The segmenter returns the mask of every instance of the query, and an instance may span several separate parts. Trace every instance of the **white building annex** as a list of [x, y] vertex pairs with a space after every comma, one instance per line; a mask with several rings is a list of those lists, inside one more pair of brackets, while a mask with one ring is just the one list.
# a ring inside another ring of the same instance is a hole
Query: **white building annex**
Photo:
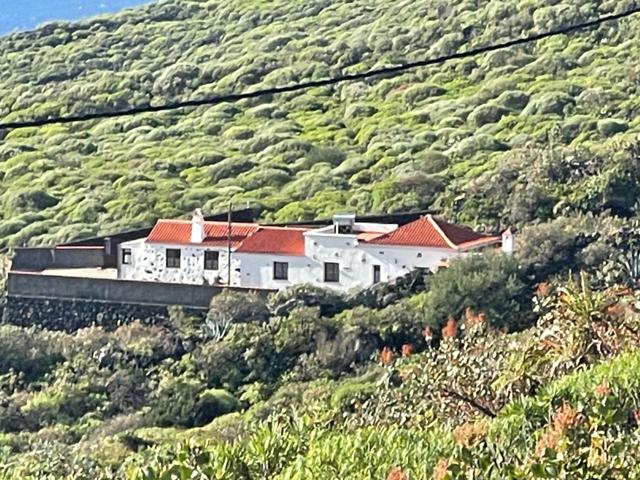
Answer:
[[[118, 255], [118, 279], [172, 283], [220, 285], [261, 289], [281, 289], [297, 284], [306, 283], [345, 291], [368, 287], [376, 283], [388, 281], [420, 268], [434, 270], [445, 264], [450, 258], [487, 248], [495, 248], [502, 245], [504, 251], [511, 252], [514, 238], [508, 229], [502, 236], [487, 236], [427, 215], [405, 225], [356, 222], [354, 215], [335, 215], [332, 225], [313, 229], [265, 226], [243, 223], [205, 222], [200, 210], [195, 211], [192, 220], [159, 220], [148, 237], [120, 244]], [[231, 252], [231, 264], [229, 269], [229, 252]]]

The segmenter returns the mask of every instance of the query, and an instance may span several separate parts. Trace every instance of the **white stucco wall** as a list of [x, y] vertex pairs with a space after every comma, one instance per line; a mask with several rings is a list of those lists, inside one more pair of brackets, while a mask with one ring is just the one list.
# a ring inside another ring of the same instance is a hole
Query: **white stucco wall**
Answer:
[[[434, 270], [446, 259], [467, 254], [450, 249], [427, 248], [378, 245], [359, 242], [356, 235], [312, 231], [305, 233], [305, 256], [295, 256], [232, 252], [232, 285], [237, 286], [272, 289], [283, 289], [295, 284], [306, 283], [346, 291], [367, 287], [373, 285], [374, 265], [380, 265], [380, 281], [385, 282], [404, 275], [417, 268], [426, 268]], [[191, 284], [215, 284], [218, 276], [222, 285], [227, 283], [227, 249], [193, 245], [150, 244], [142, 239], [121, 244], [118, 254], [119, 278], [136, 280]], [[339, 263], [340, 269], [340, 282], [324, 282], [324, 266], [325, 262]], [[170, 248], [181, 249], [181, 268], [166, 268], [166, 251]], [[204, 252], [207, 250], [219, 252], [219, 270], [204, 270]], [[276, 261], [289, 263], [288, 280], [274, 280], [273, 275], [273, 265]], [[122, 251], [125, 247], [131, 249], [131, 265], [122, 265]]]
[[[309, 232], [305, 236], [305, 247], [307, 255], [314, 262], [310, 272], [312, 283], [346, 291], [352, 289], [367, 287], [373, 284], [373, 271], [374, 265], [380, 265], [381, 281], [385, 282], [406, 274], [418, 267], [424, 268], [435, 269], [443, 260], [460, 255], [457, 251], [446, 249], [407, 247], [379, 245], [374, 245], [358, 242], [356, 235], [340, 235]], [[324, 282], [324, 262], [340, 263], [340, 283]]]
[[[217, 277], [221, 278], [222, 283], [227, 283], [227, 250], [222, 248], [149, 243], [143, 242], [128, 242], [120, 245], [118, 255], [118, 277], [124, 279], [173, 283], [196, 284], [215, 284]], [[205, 270], [204, 265], [204, 251], [219, 251], [219, 270]], [[181, 253], [180, 268], [166, 268], [166, 249], [180, 249]], [[122, 249], [131, 248], [131, 263], [127, 265], [122, 265]], [[232, 285], [239, 285], [239, 279], [235, 270], [238, 266], [232, 255]]]
[[[239, 262], [239, 272], [237, 272], [240, 279], [239, 285], [243, 287], [247, 287], [273, 289], [283, 289], [297, 284], [306, 283], [311, 283], [309, 277], [313, 262], [305, 256], [292, 256], [265, 254], [245, 253], [234, 253], [233, 258]], [[273, 278], [274, 268], [274, 262], [284, 262], [289, 264], [287, 280], [277, 280]]]

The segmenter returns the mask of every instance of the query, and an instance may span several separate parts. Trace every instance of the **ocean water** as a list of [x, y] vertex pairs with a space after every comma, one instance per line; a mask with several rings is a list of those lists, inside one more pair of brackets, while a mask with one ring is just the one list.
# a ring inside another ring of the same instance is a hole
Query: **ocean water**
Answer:
[[0, 0], [0, 36], [15, 31], [30, 30], [47, 21], [60, 20], [75, 20], [110, 12], [117, 12], [125, 8], [147, 3], [151, 3], [151, 0]]

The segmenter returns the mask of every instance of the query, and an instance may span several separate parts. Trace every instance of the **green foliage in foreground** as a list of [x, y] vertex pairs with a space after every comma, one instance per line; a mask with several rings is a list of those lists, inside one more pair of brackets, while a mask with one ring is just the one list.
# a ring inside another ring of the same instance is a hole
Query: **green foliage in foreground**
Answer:
[[[492, 227], [507, 223], [520, 225], [578, 213], [611, 211], [623, 216], [634, 214], [638, 191], [637, 154], [624, 151], [623, 145], [635, 141], [640, 128], [637, 118], [639, 20], [634, 18], [586, 31], [402, 75], [210, 107], [134, 117], [2, 132], [0, 143], [0, 246], [56, 242], [146, 223], [159, 216], [177, 217], [200, 205], [208, 212], [223, 210], [229, 202], [264, 206], [266, 220], [283, 221], [327, 216], [338, 210], [377, 212], [431, 208], [467, 223]], [[630, 2], [583, 0], [500, 2], [485, 0], [449, 4], [434, 0], [391, 4], [381, 0], [292, 2], [276, 1], [170, 0], [96, 19], [72, 23], [53, 23], [35, 31], [0, 38], [0, 117], [3, 121], [82, 113], [248, 90], [307, 81], [437, 56], [573, 24], [629, 7]]]
[[[639, 423], [640, 353], [623, 354], [590, 370], [573, 374], [551, 384], [537, 395], [511, 403], [494, 420], [478, 420], [448, 432], [430, 426], [424, 431], [398, 426], [358, 428], [354, 430], [328, 429], [317, 423], [300, 420], [278, 419], [263, 425], [240, 442], [218, 445], [185, 443], [168, 455], [158, 450], [150, 457], [146, 455], [138, 459], [139, 467], [129, 467], [128, 479], [188, 478], [209, 479], [239, 478], [304, 479], [433, 478], [437, 480], [475, 478], [502, 479], [600, 478], [605, 479], [635, 478], [640, 474]], [[391, 477], [391, 472], [402, 473], [403, 477]]]
[[[511, 478], [618, 478], [636, 474], [640, 375], [638, 293], [618, 288], [593, 290], [586, 275], [539, 288], [534, 301], [539, 320], [526, 330], [509, 334], [491, 327], [491, 316], [467, 308], [454, 327], [445, 326], [437, 343], [433, 337], [348, 363], [344, 354], [362, 349], [377, 336], [377, 346], [399, 347], [413, 330], [406, 316], [411, 311], [418, 325], [426, 323], [421, 309], [423, 293], [378, 311], [358, 307], [331, 317], [319, 317], [317, 308], [297, 306], [287, 317], [271, 317], [267, 323], [235, 323], [223, 338], [213, 341], [197, 335], [197, 325], [175, 317], [175, 327], [133, 324], [108, 333], [96, 328], [73, 333], [27, 332], [43, 343], [33, 343], [33, 350], [57, 348], [61, 357], [48, 366], [50, 373], [35, 372], [26, 380], [19, 361], [2, 376], [0, 478], [180, 479], [185, 478], [291, 479], [320, 478]], [[169, 348], [173, 338], [194, 342], [193, 350], [177, 353]], [[0, 327], [0, 338], [19, 334], [21, 329]], [[28, 353], [15, 341], [14, 356]], [[261, 312], [258, 298], [247, 311]], [[215, 303], [221, 306], [235, 304], [231, 297]], [[279, 296], [266, 303], [277, 307]]]

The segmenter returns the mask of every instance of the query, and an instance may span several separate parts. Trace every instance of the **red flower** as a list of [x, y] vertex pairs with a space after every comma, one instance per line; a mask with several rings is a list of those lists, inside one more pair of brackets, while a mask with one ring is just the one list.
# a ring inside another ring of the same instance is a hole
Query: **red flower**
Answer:
[[607, 396], [610, 390], [609, 387], [608, 383], [606, 381], [594, 387], [594, 394], [598, 397], [603, 397]]
[[456, 336], [457, 334], [457, 325], [455, 320], [450, 316], [448, 319], [447, 323], [443, 328], [441, 333], [443, 338], [452, 338]]
[[449, 462], [446, 458], [441, 458], [437, 463], [434, 469], [433, 476], [434, 480], [444, 480], [447, 475], [449, 467]]
[[542, 282], [537, 285], [536, 292], [535, 292], [537, 297], [540, 297], [538, 298], [544, 297], [548, 294], [549, 290], [549, 284], [546, 282]]
[[401, 353], [403, 357], [408, 357], [412, 355], [413, 353], [413, 349], [412, 345], [408, 344], [403, 344], [401, 349]]
[[407, 480], [407, 477], [402, 471], [399, 467], [394, 467], [389, 473], [386, 479], [387, 480]]
[[387, 365], [391, 363], [393, 360], [394, 355], [392, 350], [387, 346], [385, 346], [382, 350], [380, 354], [380, 361], [383, 365]]

